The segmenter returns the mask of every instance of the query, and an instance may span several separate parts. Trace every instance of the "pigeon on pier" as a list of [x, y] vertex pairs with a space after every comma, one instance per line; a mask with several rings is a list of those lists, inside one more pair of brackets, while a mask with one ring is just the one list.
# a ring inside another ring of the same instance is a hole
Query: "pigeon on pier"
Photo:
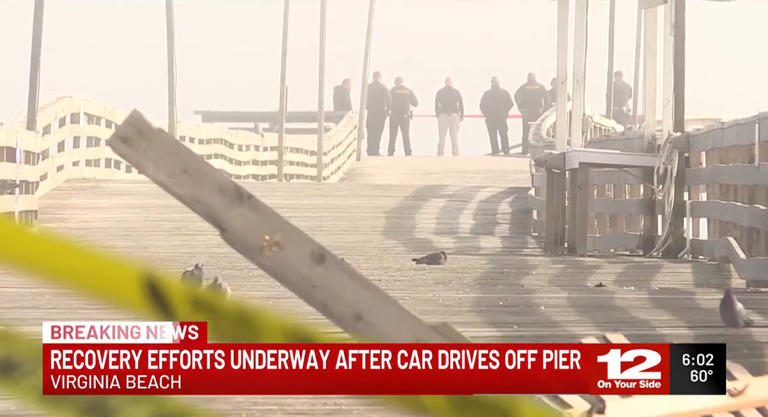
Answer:
[[196, 263], [193, 267], [186, 270], [182, 272], [181, 277], [181, 281], [188, 284], [193, 285], [197, 287], [202, 287], [203, 283], [204, 273], [202, 264]]
[[419, 265], [445, 265], [447, 262], [447, 255], [445, 251], [442, 251], [430, 254], [429, 254], [419, 258], [413, 258], [412, 261]]
[[752, 325], [753, 321], [749, 316], [748, 312], [744, 306], [735, 296], [730, 288], [727, 288], [722, 299], [721, 300], [719, 308], [721, 319], [727, 327], [736, 328], [748, 327]]
[[207, 286], [207, 289], [211, 291], [219, 294], [223, 294], [226, 299], [230, 296], [231, 292], [230, 288], [227, 283], [222, 280], [217, 276], [214, 278], [212, 283]]

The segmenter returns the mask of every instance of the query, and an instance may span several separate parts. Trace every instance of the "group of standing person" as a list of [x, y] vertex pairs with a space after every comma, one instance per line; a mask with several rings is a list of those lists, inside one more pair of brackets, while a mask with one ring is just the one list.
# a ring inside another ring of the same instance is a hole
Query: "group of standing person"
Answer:
[[[510, 149], [507, 120], [511, 109], [517, 104], [522, 117], [522, 137], [521, 152], [526, 155], [529, 151], [529, 140], [530, 124], [538, 119], [557, 99], [557, 79], [552, 80], [550, 90], [538, 82], [534, 73], [528, 73], [526, 82], [517, 89], [513, 97], [508, 91], [502, 88], [498, 77], [491, 78], [491, 87], [483, 95], [480, 102], [480, 109], [485, 119], [492, 155], [509, 154]], [[410, 134], [410, 122], [413, 118], [413, 107], [417, 107], [419, 102], [413, 91], [404, 85], [403, 77], [397, 77], [391, 90], [383, 84], [381, 72], [373, 72], [373, 80], [367, 87], [366, 125], [367, 135], [367, 155], [380, 156], [381, 141], [387, 119], [389, 119], [389, 144], [386, 154], [394, 156], [398, 133], [402, 136], [404, 154], [409, 157], [412, 153]], [[453, 85], [451, 78], [446, 78], [444, 87], [436, 93], [434, 110], [438, 123], [438, 156], [444, 155], [446, 137], [450, 135], [452, 155], [459, 156], [459, 129], [465, 115], [462, 95]], [[632, 89], [623, 79], [623, 73], [616, 71], [614, 86], [614, 118], [621, 124], [625, 124], [628, 117], [627, 104], [632, 95]], [[334, 91], [334, 111], [352, 111], [352, 106], [350, 98], [351, 80], [345, 79]]]
[[[386, 122], [389, 118], [389, 141], [387, 152], [388, 156], [393, 156], [396, 150], [398, 132], [402, 137], [404, 153], [409, 157], [412, 153], [410, 138], [410, 123], [413, 118], [413, 108], [418, 106], [419, 102], [413, 91], [405, 85], [403, 77], [396, 77], [393, 88], [389, 89], [383, 84], [381, 72], [377, 71], [373, 75], [373, 80], [367, 87], [367, 116], [366, 120], [367, 140], [367, 155], [372, 156], [380, 156], [381, 139], [384, 132]], [[459, 91], [453, 87], [452, 79], [446, 78], [444, 87], [438, 91], [435, 101], [435, 114], [438, 120], [439, 141], [437, 155], [443, 155], [446, 137], [450, 134], [452, 155], [459, 155], [459, 131], [460, 123], [464, 117], [464, 108], [463, 99]], [[347, 107], [349, 92], [349, 87], [343, 84], [334, 90], [334, 103], [340, 105], [333, 108], [338, 111], [351, 110], [351, 103]]]

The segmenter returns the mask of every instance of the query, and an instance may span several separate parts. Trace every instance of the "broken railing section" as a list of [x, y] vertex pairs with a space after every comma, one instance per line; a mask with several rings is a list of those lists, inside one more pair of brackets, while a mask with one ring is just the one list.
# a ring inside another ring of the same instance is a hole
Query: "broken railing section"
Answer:
[[[638, 159], [638, 153], [646, 151], [642, 136], [629, 135], [604, 138], [589, 143], [590, 148], [540, 156], [532, 170], [532, 189], [529, 195], [529, 206], [534, 211], [533, 226], [534, 233], [545, 236], [546, 250], [551, 253], [561, 253], [567, 240], [568, 250], [581, 255], [593, 252], [648, 250], [657, 238], [656, 217], [671, 218], [671, 242], [664, 254], [674, 258], [680, 255], [729, 260], [748, 286], [767, 286], [768, 280], [763, 272], [768, 268], [768, 112], [751, 117], [718, 124], [671, 137], [671, 149], [677, 160], [672, 210], [656, 199], [655, 182], [652, 173], [657, 164], [655, 155], [639, 156], [646, 161], [639, 165], [626, 159]], [[591, 157], [600, 153], [596, 148], [609, 150], [604, 161], [595, 164], [577, 154]], [[575, 163], [569, 165], [564, 160], [570, 156]], [[590, 163], [586, 170], [579, 169], [586, 162]], [[670, 170], [673, 164], [668, 161], [665, 169]], [[566, 184], [566, 170], [570, 181]]]
[[349, 334], [366, 339], [385, 342], [434, 342], [449, 341], [445, 331], [439, 331], [424, 322], [338, 257], [245, 189], [228, 178], [193, 152], [162, 130], [154, 127], [138, 112], [133, 111], [109, 140], [109, 144], [116, 153], [131, 163], [154, 182], [216, 228], [227, 243]]

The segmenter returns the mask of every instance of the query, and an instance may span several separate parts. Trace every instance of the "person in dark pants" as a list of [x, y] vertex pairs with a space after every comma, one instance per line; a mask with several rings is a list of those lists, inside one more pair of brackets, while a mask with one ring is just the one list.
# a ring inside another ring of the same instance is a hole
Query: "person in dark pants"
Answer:
[[612, 117], [614, 121], [625, 127], [626, 127], [630, 120], [629, 105], [629, 101], [633, 95], [633, 89], [623, 78], [623, 71], [617, 71], [614, 73], [613, 96], [613, 106]]
[[367, 106], [367, 114], [366, 125], [368, 140], [367, 152], [369, 156], [380, 156], [380, 144], [386, 120], [389, 114], [390, 106], [390, 98], [389, 91], [385, 85], [381, 82], [381, 72], [377, 71], [373, 75], [373, 82], [368, 85]]
[[529, 73], [527, 77], [527, 82], [520, 86], [515, 95], [515, 100], [522, 115], [523, 132], [522, 133], [522, 153], [527, 154], [529, 150], [529, 139], [530, 123], [536, 121], [549, 106], [549, 100], [546, 88], [541, 84], [537, 82], [536, 77], [534, 73]]
[[341, 84], [335, 87], [333, 93], [334, 111], [352, 111], [352, 106], [350, 94], [351, 86], [351, 79], [344, 79]]
[[395, 85], [390, 92], [391, 102], [390, 119], [389, 123], [390, 127], [390, 138], [388, 150], [388, 156], [394, 156], [398, 129], [401, 131], [405, 155], [410, 156], [412, 152], [409, 133], [410, 123], [412, 116], [411, 106], [415, 107], [418, 106], [418, 101], [412, 90], [403, 85], [403, 78], [398, 76], [395, 80]]
[[490, 139], [492, 154], [495, 155], [500, 154], [499, 141], [498, 137], [501, 136], [501, 150], [505, 154], [509, 154], [509, 149], [508, 126], [507, 122], [508, 114], [514, 105], [513, 101], [510, 94], [507, 90], [501, 88], [499, 80], [496, 76], [491, 79], [491, 89], [487, 90], [483, 95], [480, 104], [481, 111], [484, 116]]

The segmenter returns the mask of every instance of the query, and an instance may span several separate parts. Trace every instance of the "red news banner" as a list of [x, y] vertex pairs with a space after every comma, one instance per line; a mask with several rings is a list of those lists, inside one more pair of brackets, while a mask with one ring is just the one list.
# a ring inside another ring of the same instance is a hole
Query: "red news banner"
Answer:
[[670, 394], [670, 344], [300, 344], [229, 344], [207, 343], [207, 323], [135, 322], [46, 322], [43, 327], [43, 395], [245, 395], [268, 394], [362, 395], [573, 394]]

